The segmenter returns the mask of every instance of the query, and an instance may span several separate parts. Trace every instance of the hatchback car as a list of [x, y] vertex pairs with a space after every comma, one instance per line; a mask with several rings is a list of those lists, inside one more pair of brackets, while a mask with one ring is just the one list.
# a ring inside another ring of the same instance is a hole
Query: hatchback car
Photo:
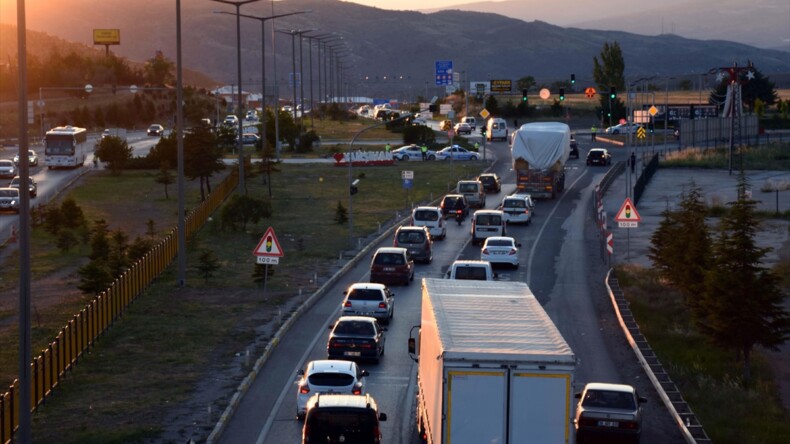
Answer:
[[341, 316], [335, 324], [328, 327], [331, 331], [327, 345], [328, 358], [353, 359], [370, 359], [377, 364], [385, 351], [385, 330], [375, 318], [367, 316]]
[[310, 397], [317, 394], [334, 394], [365, 395], [365, 377], [369, 376], [368, 372], [359, 368], [355, 362], [344, 360], [316, 360], [308, 363], [304, 370], [299, 370], [298, 375], [296, 401], [296, 413], [297, 419], [304, 419], [307, 409], [307, 403]]
[[10, 179], [17, 175], [17, 170], [15, 165], [13, 161], [9, 160], [0, 160], [0, 177]]
[[409, 255], [413, 260], [422, 262], [427, 264], [432, 262], [432, 240], [429, 232], [426, 227], [408, 226], [401, 226], [395, 231], [393, 246], [407, 249]]
[[443, 148], [436, 153], [436, 158], [440, 160], [466, 160], [475, 161], [479, 160], [479, 154], [475, 152], [466, 149], [457, 145], [454, 145]]
[[633, 386], [628, 385], [603, 383], [587, 383], [582, 392], [575, 395], [578, 400], [574, 422], [576, 432], [577, 442], [582, 443], [589, 437], [602, 437], [606, 439], [623, 438], [638, 443], [641, 435], [642, 417], [642, 404], [647, 402], [646, 398], [640, 397]]
[[472, 130], [471, 126], [469, 124], [465, 123], [457, 123], [454, 127], [454, 131], [458, 134], [471, 134]]
[[486, 238], [482, 246], [480, 260], [493, 264], [508, 264], [515, 268], [519, 268], [518, 248], [522, 245], [516, 242], [512, 237], [497, 236]]
[[19, 189], [15, 188], [0, 188], [0, 211], [11, 211], [19, 214], [20, 208], [19, 206], [20, 202], [20, 198]]
[[484, 189], [486, 193], [497, 193], [501, 191], [501, 180], [496, 173], [485, 173], [478, 176], [478, 180], [483, 184]]
[[147, 131], [147, 135], [150, 136], [162, 136], [164, 131], [164, 127], [162, 125], [158, 124], [154, 124], [150, 125]]
[[388, 416], [384, 413], [379, 413], [377, 403], [369, 394], [362, 396], [334, 394], [322, 395], [318, 394], [309, 399], [306, 407], [307, 411], [302, 432], [302, 444], [324, 443], [369, 444], [380, 444], [382, 439], [380, 421], [386, 421]]
[[354, 283], [344, 292], [345, 297], [341, 305], [342, 315], [349, 315], [370, 316], [375, 318], [384, 324], [388, 324], [394, 315], [394, 295], [384, 284], [368, 283]]
[[394, 283], [407, 285], [414, 279], [414, 262], [409, 256], [408, 251], [404, 248], [386, 247], [382, 247], [375, 252], [371, 263], [370, 277], [370, 281], [376, 283]]
[[[37, 166], [39, 162], [38, 156], [34, 150], [29, 150], [28, 153], [28, 162], [29, 166]], [[16, 165], [19, 165], [19, 155], [20, 154], [16, 153], [13, 159], [13, 163]]]
[[601, 148], [592, 148], [588, 153], [586, 159], [586, 165], [600, 165], [604, 166], [611, 165], [611, 155], [607, 149]]
[[506, 223], [516, 223], [531, 224], [533, 214], [533, 210], [531, 196], [527, 194], [515, 194], [505, 197], [498, 208], [505, 214]]
[[245, 145], [254, 145], [258, 143], [260, 139], [260, 138], [257, 134], [251, 133], [244, 133], [242, 136], [242, 144]]
[[412, 226], [422, 227], [426, 227], [429, 231], [432, 239], [443, 240], [446, 236], [446, 227], [441, 208], [437, 207], [421, 206], [413, 209], [410, 221]]
[[462, 211], [463, 217], [467, 217], [469, 213], [469, 205], [464, 195], [456, 194], [449, 194], [444, 196], [440, 204], [440, 208], [445, 218], [456, 215], [456, 211]]
[[[30, 197], [32, 198], [37, 196], [37, 184], [33, 178], [29, 176], [29, 184], [28, 189]], [[12, 180], [8, 186], [9, 188], [13, 188], [20, 189], [21, 180], [19, 176], [15, 176]]]
[[[407, 145], [396, 149], [392, 151], [392, 155], [395, 160], [403, 161], [414, 160], [422, 160], [423, 158], [421, 147], [416, 145]], [[427, 150], [426, 155], [427, 160], [436, 160], [436, 152], [432, 150]]]

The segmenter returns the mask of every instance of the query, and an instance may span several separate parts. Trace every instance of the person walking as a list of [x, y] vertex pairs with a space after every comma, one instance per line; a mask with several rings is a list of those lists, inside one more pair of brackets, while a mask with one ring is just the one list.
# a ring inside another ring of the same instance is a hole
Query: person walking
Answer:
[[426, 144], [423, 143], [421, 147], [422, 160], [424, 161], [427, 160], [427, 153], [428, 149]]
[[391, 146], [388, 142], [385, 146], [385, 153], [389, 156], [391, 148]]
[[594, 124], [591, 128], [591, 141], [595, 142], [596, 140], [597, 127]]
[[635, 152], [632, 152], [631, 156], [630, 157], [630, 163], [631, 173], [633, 174], [635, 171], [635, 167], [636, 159]]

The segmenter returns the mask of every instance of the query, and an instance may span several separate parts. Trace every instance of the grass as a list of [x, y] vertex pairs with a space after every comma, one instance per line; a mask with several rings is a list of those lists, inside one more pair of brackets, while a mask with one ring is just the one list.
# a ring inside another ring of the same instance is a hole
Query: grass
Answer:
[[[221, 231], [217, 214], [196, 237], [189, 240], [187, 289], [176, 289], [173, 266], [128, 308], [123, 318], [107, 331], [33, 418], [35, 442], [84, 443], [113, 443], [160, 441], [165, 419], [171, 408], [191, 401], [201, 380], [240, 363], [234, 355], [250, 348], [254, 357], [265, 342], [258, 337], [280, 308], [301, 290], [310, 291], [316, 287], [313, 275], [325, 280], [338, 266], [338, 254], [349, 247], [348, 227], [333, 222], [338, 201], [348, 207], [348, 169], [325, 164], [282, 164], [272, 181], [274, 215], [242, 232]], [[476, 175], [485, 165], [481, 162], [416, 162], [392, 167], [353, 168], [354, 178], [360, 178], [359, 193], [354, 196], [354, 234], [360, 237], [376, 235], [380, 225], [406, 215], [411, 205], [440, 198], [457, 179]], [[161, 186], [148, 177], [156, 172], [129, 172], [117, 179], [105, 174], [89, 175], [73, 193], [89, 218], [107, 217], [111, 227], [124, 226], [142, 233], [149, 218], [156, 214], [158, 235], [175, 225], [174, 202], [158, 198]], [[40, 350], [89, 299], [73, 289], [77, 276], [73, 268], [65, 277], [63, 299], [40, 312], [38, 324], [34, 314], [33, 350]], [[274, 227], [285, 255], [271, 277], [265, 296], [251, 278], [254, 267], [252, 251], [268, 225]], [[17, 371], [16, 326], [0, 330], [0, 383], [10, 383]], [[33, 263], [52, 262], [45, 267], [48, 273], [56, 271], [58, 251], [41, 247], [52, 241], [41, 229], [33, 230]], [[200, 250], [210, 249], [222, 264], [210, 280], [204, 281], [195, 268]], [[205, 402], [214, 404], [217, 413], [240, 381], [231, 379], [219, 382], [221, 393]], [[260, 176], [248, 180], [250, 195], [263, 198], [268, 191]], [[401, 170], [414, 170], [414, 187], [408, 191], [401, 189]], [[210, 420], [198, 421], [191, 427], [205, 439], [217, 415]], [[78, 263], [88, 247], [80, 247], [59, 265]], [[122, 213], [118, 214], [118, 196], [130, 196]], [[3, 280], [14, 280], [14, 269], [3, 267]], [[197, 190], [193, 188], [188, 193], [194, 203]]]
[[[766, 145], [762, 145], [758, 147], [743, 146], [738, 148], [739, 151], [733, 154], [734, 164], [740, 167], [742, 154], [743, 168], [747, 170], [778, 170], [785, 171], [790, 170], [790, 143], [774, 143]], [[724, 149], [708, 148], [692, 148], [674, 152], [668, 152], [665, 159], [661, 161], [660, 166], [664, 168], [689, 168], [728, 169], [728, 151]]]
[[777, 444], [784, 443], [790, 434], [790, 415], [784, 410], [778, 397], [773, 375], [765, 357], [757, 349], [753, 355], [752, 368], [753, 382], [748, 390], [741, 385], [742, 365], [736, 361], [734, 352], [711, 345], [695, 329], [680, 295], [661, 281], [655, 271], [634, 266], [621, 266], [616, 269], [618, 279], [642, 332], [706, 430], [713, 442], [728, 444]]

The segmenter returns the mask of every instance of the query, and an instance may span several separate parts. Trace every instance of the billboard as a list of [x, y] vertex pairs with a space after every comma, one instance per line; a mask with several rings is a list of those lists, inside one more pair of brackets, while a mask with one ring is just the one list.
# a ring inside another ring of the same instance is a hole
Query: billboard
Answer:
[[491, 79], [490, 82], [490, 88], [492, 93], [510, 93], [512, 90], [512, 81], [508, 79], [509, 80], [499, 79]]
[[491, 93], [491, 85], [489, 81], [471, 81], [469, 89], [470, 93], [478, 95], [486, 95]]
[[94, 45], [120, 45], [120, 29], [93, 29], [93, 37]]

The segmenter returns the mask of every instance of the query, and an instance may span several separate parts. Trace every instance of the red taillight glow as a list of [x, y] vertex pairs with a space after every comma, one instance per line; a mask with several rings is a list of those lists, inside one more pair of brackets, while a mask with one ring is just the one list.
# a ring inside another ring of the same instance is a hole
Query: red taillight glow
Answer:
[[349, 301], [347, 301], [344, 303], [344, 307], [352, 307], [352, 303]]
[[366, 342], [367, 343], [364, 343], [360, 344], [360, 348], [370, 349], [374, 348], [374, 345], [375, 344]]
[[625, 429], [634, 430], [638, 428], [637, 424], [636, 422], [626, 421], [620, 421], [620, 427]]
[[380, 308], [387, 308], [387, 304], [384, 302], [380, 302], [378, 306]]
[[300, 391], [299, 389], [300, 394], [308, 394], [310, 391], [309, 387], [307, 385], [303, 385], [301, 386], [300, 387]]
[[462, 210], [457, 210], [456, 213], [457, 214], [459, 215], [462, 214]]
[[517, 250], [515, 249], [511, 249], [509, 253], [509, 255], [513, 255], [517, 253]]
[[356, 395], [360, 395], [362, 394], [362, 390], [361, 387], [357, 386], [352, 389], [352, 394]]
[[483, 254], [489, 254], [489, 252], [487, 248], [484, 248], [482, 251]]

